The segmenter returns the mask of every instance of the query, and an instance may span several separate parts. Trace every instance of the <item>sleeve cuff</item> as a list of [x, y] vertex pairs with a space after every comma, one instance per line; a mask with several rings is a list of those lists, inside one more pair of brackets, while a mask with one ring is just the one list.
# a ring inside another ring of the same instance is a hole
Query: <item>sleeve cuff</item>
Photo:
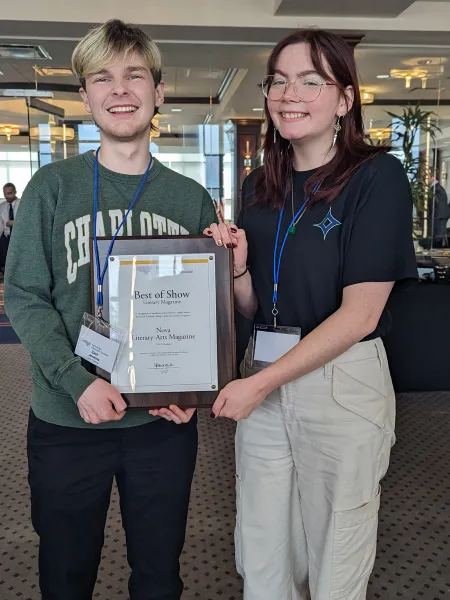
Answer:
[[80, 361], [77, 360], [70, 365], [63, 373], [58, 382], [58, 385], [64, 389], [72, 398], [75, 403], [77, 403], [79, 399], [87, 388], [95, 381], [98, 379], [94, 374], [90, 373], [82, 366]]

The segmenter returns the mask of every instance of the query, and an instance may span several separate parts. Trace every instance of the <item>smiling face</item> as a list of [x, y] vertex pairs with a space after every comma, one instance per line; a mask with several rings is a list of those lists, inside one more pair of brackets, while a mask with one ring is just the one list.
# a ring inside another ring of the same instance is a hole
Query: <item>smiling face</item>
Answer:
[[156, 109], [163, 105], [164, 95], [164, 87], [162, 82], [155, 87], [152, 73], [146, 61], [138, 53], [134, 53], [128, 58], [106, 67], [100, 71], [86, 76], [86, 89], [80, 90], [87, 111], [91, 113], [95, 122], [103, 134], [113, 139], [130, 141], [140, 137], [149, 135], [151, 123]]
[[[345, 100], [345, 96], [337, 85], [323, 85], [327, 83], [335, 83], [328, 65], [323, 64], [329, 78], [325, 79], [315, 71], [311, 58], [309, 46], [304, 43], [290, 45], [284, 48], [280, 54], [275, 69], [275, 81], [284, 79], [290, 82], [282, 98], [275, 100], [268, 97], [267, 106], [274, 125], [282, 137], [292, 142], [299, 140], [323, 137], [331, 141], [334, 133], [334, 127], [338, 116], [346, 115], [351, 105], [351, 99], [348, 108]], [[293, 81], [296, 81], [297, 93], [294, 89]], [[311, 97], [316, 98], [312, 101], [308, 102]]]

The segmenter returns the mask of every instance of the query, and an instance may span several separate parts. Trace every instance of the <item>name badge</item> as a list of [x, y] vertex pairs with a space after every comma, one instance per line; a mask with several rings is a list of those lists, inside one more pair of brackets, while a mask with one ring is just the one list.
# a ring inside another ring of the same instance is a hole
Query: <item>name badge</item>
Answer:
[[83, 317], [75, 350], [75, 354], [108, 373], [112, 373], [115, 365], [123, 348], [125, 339], [125, 331], [113, 327], [101, 320], [85, 313]]
[[252, 363], [266, 365], [271, 364], [276, 361], [296, 346], [301, 341], [301, 329], [294, 327], [278, 327], [263, 325], [255, 325], [254, 332], [253, 354]]

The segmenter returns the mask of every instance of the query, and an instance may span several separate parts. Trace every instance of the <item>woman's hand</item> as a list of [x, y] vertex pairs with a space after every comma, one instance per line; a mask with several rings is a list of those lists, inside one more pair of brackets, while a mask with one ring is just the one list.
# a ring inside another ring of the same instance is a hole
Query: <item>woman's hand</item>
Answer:
[[268, 392], [261, 386], [257, 374], [245, 379], [232, 381], [221, 391], [213, 406], [212, 411], [215, 417], [226, 417], [237, 421], [248, 418], [253, 411], [263, 402]]
[[214, 224], [204, 230], [204, 235], [214, 238], [215, 241], [218, 246], [224, 246], [229, 249], [233, 249], [234, 263], [234, 275], [237, 276], [243, 274], [247, 267], [248, 246], [245, 231], [232, 224], [221, 223], [220, 225]]
[[187, 423], [190, 421], [196, 410], [193, 408], [189, 408], [184, 410], [179, 407], [175, 405], [171, 405], [169, 408], [153, 409], [149, 410], [149, 414], [155, 417], [161, 417], [168, 421], [172, 421], [179, 425]]

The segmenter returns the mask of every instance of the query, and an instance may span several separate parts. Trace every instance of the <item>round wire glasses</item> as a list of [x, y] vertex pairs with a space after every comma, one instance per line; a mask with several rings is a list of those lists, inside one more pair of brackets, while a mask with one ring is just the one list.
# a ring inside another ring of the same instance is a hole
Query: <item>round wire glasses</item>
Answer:
[[293, 81], [289, 81], [283, 76], [277, 74], [265, 76], [262, 81], [261, 87], [264, 95], [267, 99], [277, 101], [281, 100], [289, 87], [291, 86], [298, 100], [308, 103], [313, 102], [319, 97], [323, 87], [328, 86], [334, 86], [334, 83], [325, 82], [319, 75], [305, 75], [297, 78]]

